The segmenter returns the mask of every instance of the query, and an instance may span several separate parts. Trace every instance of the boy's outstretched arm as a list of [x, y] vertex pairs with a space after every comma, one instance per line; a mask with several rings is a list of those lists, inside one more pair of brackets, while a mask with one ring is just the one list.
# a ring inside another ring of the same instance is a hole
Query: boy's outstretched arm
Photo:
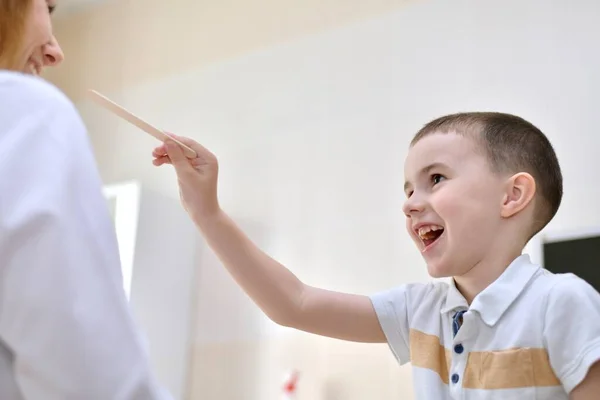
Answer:
[[157, 148], [154, 152], [154, 165], [173, 164], [176, 170], [183, 205], [203, 234], [207, 242], [235, 280], [262, 310], [276, 323], [308, 332], [339, 339], [362, 342], [386, 342], [386, 338], [380, 326], [377, 315], [368, 296], [340, 293], [311, 287], [300, 281], [292, 272], [259, 249], [219, 207], [217, 196], [218, 163], [215, 156], [199, 144], [187, 138], [176, 137], [181, 141], [195, 150], [199, 155], [194, 159], [187, 159], [176, 144], [168, 143]]

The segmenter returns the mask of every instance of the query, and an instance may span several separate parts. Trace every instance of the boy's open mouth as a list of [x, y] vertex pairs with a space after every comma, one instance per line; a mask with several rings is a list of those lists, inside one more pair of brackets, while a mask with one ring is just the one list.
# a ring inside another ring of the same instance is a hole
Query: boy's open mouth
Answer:
[[428, 225], [419, 228], [417, 232], [418, 236], [422, 241], [426, 250], [429, 247], [435, 242], [437, 241], [444, 231], [443, 227], [436, 225]]

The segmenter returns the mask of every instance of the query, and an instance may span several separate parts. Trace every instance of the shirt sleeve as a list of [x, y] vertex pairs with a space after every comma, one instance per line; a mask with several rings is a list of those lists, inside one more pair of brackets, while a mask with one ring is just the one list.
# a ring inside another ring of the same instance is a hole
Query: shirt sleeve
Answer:
[[389, 346], [396, 359], [400, 365], [406, 364], [410, 361], [409, 338], [408, 307], [407, 293], [408, 285], [403, 285], [393, 289], [375, 294], [370, 297], [382, 329], [386, 337]]
[[389, 346], [397, 361], [402, 365], [410, 362], [410, 320], [413, 312], [411, 304], [411, 299], [422, 296], [429, 286], [425, 284], [414, 283], [416, 284], [405, 284], [389, 290], [374, 294], [370, 298], [377, 315], [379, 322], [386, 337]]
[[600, 295], [592, 286], [582, 279], [572, 274], [562, 276], [560, 281], [550, 290], [546, 308], [544, 335], [551, 365], [568, 394], [577, 386], [582, 382], [591, 366], [600, 360]]
[[116, 237], [85, 128], [71, 102], [53, 86], [34, 78], [24, 77], [3, 77], [0, 81], [0, 205], [0, 338], [13, 356], [14, 379], [25, 400], [146, 400], [170, 398], [156, 382], [152, 374], [124, 292]]

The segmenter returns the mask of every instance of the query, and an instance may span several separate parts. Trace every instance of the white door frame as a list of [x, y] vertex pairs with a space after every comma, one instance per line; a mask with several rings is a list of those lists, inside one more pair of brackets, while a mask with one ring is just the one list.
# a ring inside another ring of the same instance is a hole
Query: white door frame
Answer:
[[121, 183], [105, 186], [103, 192], [107, 200], [111, 200], [115, 201], [115, 209], [114, 222], [118, 244], [122, 271], [124, 288], [127, 298], [130, 298], [131, 287], [136, 244], [137, 228], [138, 224], [141, 190], [140, 184], [136, 181], [130, 181]]

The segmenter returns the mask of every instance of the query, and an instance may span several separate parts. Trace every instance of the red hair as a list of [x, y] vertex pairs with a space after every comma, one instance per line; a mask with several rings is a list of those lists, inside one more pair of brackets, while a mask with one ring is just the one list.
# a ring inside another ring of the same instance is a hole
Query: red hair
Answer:
[[17, 64], [20, 61], [16, 59], [19, 55], [18, 52], [21, 47], [27, 18], [32, 8], [32, 0], [0, 0], [0, 69], [20, 69]]

